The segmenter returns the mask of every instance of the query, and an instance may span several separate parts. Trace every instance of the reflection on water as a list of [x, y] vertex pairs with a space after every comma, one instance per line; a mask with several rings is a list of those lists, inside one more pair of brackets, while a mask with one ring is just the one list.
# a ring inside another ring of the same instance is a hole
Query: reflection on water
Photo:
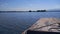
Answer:
[[28, 28], [30, 26], [34, 23], [40, 18], [50, 18], [51, 17], [60, 18], [60, 12], [22, 12], [20, 13], [0, 13], [0, 34], [21, 34], [21, 32]]

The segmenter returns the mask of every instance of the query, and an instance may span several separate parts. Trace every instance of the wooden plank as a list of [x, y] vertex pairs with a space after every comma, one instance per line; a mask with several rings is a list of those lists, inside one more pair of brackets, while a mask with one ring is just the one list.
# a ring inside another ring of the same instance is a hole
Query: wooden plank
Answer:
[[[23, 34], [24, 34], [28, 31], [27, 30], [39, 31], [45, 31], [50, 32], [48, 31], [49, 29], [50, 28], [59, 28], [57, 26], [59, 25], [56, 23], [60, 23], [60, 19], [58, 18], [40, 18], [38, 21], [29, 28], [22, 33]], [[55, 29], [55, 31], [56, 31], [56, 30]]]

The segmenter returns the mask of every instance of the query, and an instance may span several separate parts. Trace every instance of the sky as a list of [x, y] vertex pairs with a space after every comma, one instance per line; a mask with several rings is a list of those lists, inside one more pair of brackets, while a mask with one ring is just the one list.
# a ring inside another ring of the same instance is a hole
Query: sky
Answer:
[[60, 9], [60, 0], [0, 0], [0, 11], [23, 11], [34, 10], [34, 11], [37, 10], [43, 10], [46, 9], [44, 10], [56, 9]]

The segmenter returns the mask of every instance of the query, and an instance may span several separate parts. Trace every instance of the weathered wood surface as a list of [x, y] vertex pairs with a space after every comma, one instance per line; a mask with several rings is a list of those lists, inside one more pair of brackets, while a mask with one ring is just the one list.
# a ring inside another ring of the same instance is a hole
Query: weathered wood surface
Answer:
[[[38, 21], [29, 28], [22, 33], [23, 34], [25, 34], [27, 30], [31, 30], [38, 31], [48, 31], [49, 28], [57, 28], [58, 24], [55, 23], [60, 23], [60, 19], [58, 18], [40, 18]], [[53, 26], [53, 24], [54, 24], [54, 25]], [[44, 27], [44, 28], [43, 29], [43, 27]], [[56, 31], [56, 30], [55, 29], [55, 31]]]

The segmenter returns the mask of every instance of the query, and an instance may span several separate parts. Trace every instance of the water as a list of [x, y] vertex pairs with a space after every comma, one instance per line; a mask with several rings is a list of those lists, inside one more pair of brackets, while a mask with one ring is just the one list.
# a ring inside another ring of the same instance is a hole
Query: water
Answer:
[[21, 34], [24, 30], [28, 28], [38, 20], [38, 19], [43, 18], [52, 18], [50, 17], [55, 18], [60, 18], [60, 12], [23, 12], [19, 13], [0, 13], [0, 34]]

